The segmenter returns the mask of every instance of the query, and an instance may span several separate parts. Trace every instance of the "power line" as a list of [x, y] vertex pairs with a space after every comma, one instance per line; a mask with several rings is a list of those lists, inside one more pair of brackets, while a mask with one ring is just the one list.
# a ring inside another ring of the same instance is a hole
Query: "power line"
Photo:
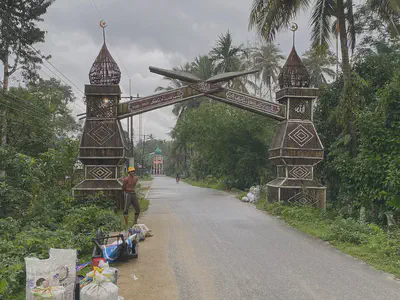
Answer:
[[103, 19], [101, 16], [99, 11], [94, 1], [92, 0], [90, 0], [90, 1], [92, 5], [92, 6], [96, 12], [100, 19]]
[[[115, 49], [117, 56], [118, 59], [122, 67], [128, 78], [128, 79], [132, 79], [131, 78], [129, 74], [129, 73], [125, 67], [125, 66], [122, 60], [119, 55], [117, 48], [115, 48]], [[97, 14], [100, 19], [100, 20], [104, 20], [103, 19], [97, 7], [97, 6], [93, 0], [90, 0], [91, 3], [93, 8]], [[112, 46], [110, 47], [113, 48], [111, 43], [109, 42], [107, 43]]]
[[[10, 99], [6, 99], [8, 98], [8, 94], [12, 94], [15, 98], [13, 100], [17, 99], [21, 100], [29, 105], [30, 105], [30, 107], [26, 106], [24, 106], [15, 102], [12, 102], [13, 104], [18, 106], [19, 108], [23, 110], [29, 111], [29, 115], [37, 118], [41, 121], [43, 117], [48, 117], [48, 116], [45, 112], [37, 110], [33, 105], [33, 104], [26, 100], [8, 91], [5, 95], [3, 91], [3, 96], [5, 101], [9, 104], [11, 104]], [[60, 124], [63, 125], [71, 125], [71, 124], [65, 121], [59, 120]], [[15, 108], [11, 106], [4, 104], [3, 105], [11, 108], [15, 110]], [[24, 113], [26, 112], [22, 111], [20, 112]]]
[[[81, 109], [84, 111], [86, 111], [86, 109], [74, 101], [73, 102], [74, 106], [76, 105]], [[40, 71], [44, 73], [44, 74], [50, 78], [53, 78], [43, 70], [41, 68]], [[77, 96], [76, 100], [80, 100], [82, 103], [83, 104], [84, 104], [83, 100], [81, 98], [77, 98], [80, 96]], [[56, 73], [55, 75], [57, 76]], [[64, 80], [63, 82], [65, 83]]]

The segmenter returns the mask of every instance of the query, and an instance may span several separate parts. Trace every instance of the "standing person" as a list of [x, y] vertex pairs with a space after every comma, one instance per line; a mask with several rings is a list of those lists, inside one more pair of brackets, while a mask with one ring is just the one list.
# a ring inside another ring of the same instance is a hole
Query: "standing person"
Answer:
[[123, 213], [126, 226], [127, 224], [128, 226], [128, 213], [130, 205], [133, 205], [135, 212], [134, 224], [137, 224], [137, 221], [140, 214], [140, 207], [135, 190], [136, 185], [138, 181], [138, 177], [134, 176], [135, 167], [129, 167], [128, 170], [128, 177], [124, 178], [123, 181], [124, 203], [124, 209]]
[[176, 182], [179, 183], [180, 178], [180, 174], [178, 173], [177, 172], [176, 178]]

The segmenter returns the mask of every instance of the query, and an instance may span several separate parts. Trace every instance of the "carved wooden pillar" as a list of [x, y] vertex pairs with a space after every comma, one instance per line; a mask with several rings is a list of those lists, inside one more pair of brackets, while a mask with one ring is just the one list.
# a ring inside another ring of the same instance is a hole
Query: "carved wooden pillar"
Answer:
[[104, 40], [103, 46], [90, 71], [89, 77], [91, 85], [85, 85], [86, 105], [86, 120], [80, 146], [78, 159], [84, 164], [85, 179], [73, 189], [75, 197], [86, 197], [100, 191], [104, 192], [107, 196], [115, 200], [117, 209], [121, 208], [122, 192], [122, 185], [119, 179], [129, 150], [128, 145], [119, 120], [117, 118], [117, 109], [120, 99], [121, 92], [118, 84], [120, 80], [120, 70], [108, 51]]
[[290, 203], [307, 204], [321, 208], [325, 208], [326, 204], [326, 187], [323, 186], [314, 179], [314, 168], [323, 158], [324, 153], [322, 144], [319, 138], [313, 123], [313, 102], [317, 97], [318, 89], [313, 88], [309, 88], [309, 76], [294, 47], [283, 69], [279, 79], [281, 89], [276, 94], [277, 101], [286, 106], [286, 120], [280, 122], [275, 135], [272, 141], [268, 159], [272, 160], [277, 167], [277, 178], [267, 184], [268, 194], [268, 201], [272, 202], [281, 201]]
[[85, 176], [85, 180], [79, 184], [74, 189], [75, 196], [87, 196], [102, 190], [108, 196], [115, 199], [117, 208], [120, 208], [120, 200], [122, 196], [121, 183], [118, 179], [121, 177], [121, 171], [124, 166], [128, 149], [123, 133], [120, 121], [116, 119], [116, 111], [117, 105], [120, 99], [120, 89], [118, 85], [86, 85], [85, 90], [87, 109], [86, 121], [84, 127], [79, 153], [79, 160], [84, 164]]

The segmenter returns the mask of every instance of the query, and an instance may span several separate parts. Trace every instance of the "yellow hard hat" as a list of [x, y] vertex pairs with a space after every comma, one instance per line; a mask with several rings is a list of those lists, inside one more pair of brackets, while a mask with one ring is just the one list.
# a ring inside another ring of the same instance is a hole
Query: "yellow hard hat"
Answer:
[[129, 167], [128, 169], [128, 173], [135, 171], [135, 168], [133, 167]]

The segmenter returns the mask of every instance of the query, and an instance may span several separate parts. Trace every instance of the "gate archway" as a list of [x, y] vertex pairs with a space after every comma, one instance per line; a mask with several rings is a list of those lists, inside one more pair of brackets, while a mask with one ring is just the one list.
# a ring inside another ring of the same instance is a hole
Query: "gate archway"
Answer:
[[105, 40], [102, 48], [91, 69], [89, 76], [90, 84], [85, 86], [86, 107], [86, 118], [78, 156], [85, 169], [85, 179], [74, 188], [74, 195], [84, 197], [100, 191], [116, 200], [117, 206], [122, 198], [121, 170], [127, 158], [128, 146], [120, 121], [125, 118], [198, 97], [205, 97], [278, 120], [279, 124], [269, 150], [269, 158], [277, 167], [277, 178], [267, 184], [268, 201], [282, 201], [291, 203], [308, 204], [325, 209], [326, 197], [326, 188], [314, 179], [314, 168], [323, 158], [323, 147], [313, 123], [313, 103], [318, 95], [318, 89], [310, 87], [310, 77], [294, 46], [279, 76], [280, 89], [276, 94], [277, 103], [224, 87], [224, 83], [237, 77], [257, 72], [257, 70], [223, 73], [206, 80], [202, 80], [189, 73], [149, 67], [150, 72], [187, 82], [186, 86], [120, 104], [121, 92], [119, 85], [121, 74], [118, 66], [109, 52]]

